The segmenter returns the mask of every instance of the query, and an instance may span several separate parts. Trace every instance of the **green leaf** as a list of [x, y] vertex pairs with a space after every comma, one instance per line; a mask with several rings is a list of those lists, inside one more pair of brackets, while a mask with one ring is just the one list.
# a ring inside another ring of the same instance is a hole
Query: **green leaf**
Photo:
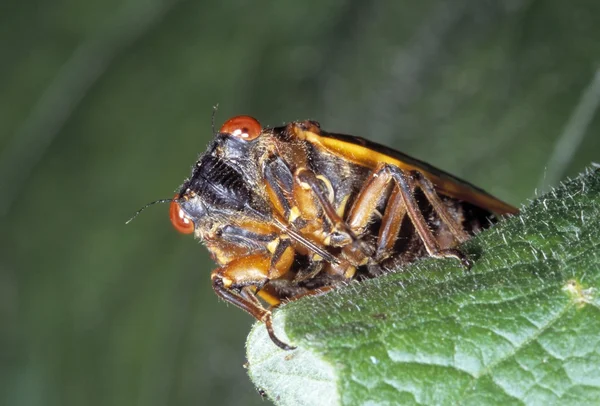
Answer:
[[600, 400], [600, 257], [600, 171], [595, 169], [536, 199], [517, 216], [510, 218], [467, 242], [461, 249], [476, 259], [474, 268], [467, 272], [451, 260], [424, 259], [394, 273], [360, 283], [354, 283], [318, 297], [306, 297], [282, 307], [275, 315], [277, 332], [299, 348], [294, 351], [282, 351], [270, 343], [263, 325], [256, 324], [248, 339], [247, 353], [250, 378], [278, 405], [315, 404], [315, 399], [327, 400], [327, 404], [598, 404]]

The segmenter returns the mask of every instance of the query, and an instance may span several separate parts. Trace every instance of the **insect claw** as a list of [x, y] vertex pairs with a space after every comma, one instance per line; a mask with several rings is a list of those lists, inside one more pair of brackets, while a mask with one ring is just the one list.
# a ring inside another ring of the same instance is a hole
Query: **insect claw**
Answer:
[[440, 257], [447, 258], [449, 257], [454, 258], [460, 261], [463, 266], [468, 270], [470, 270], [474, 264], [467, 256], [460, 251], [456, 249], [447, 249], [440, 251], [439, 255], [435, 255]]
[[462, 259], [461, 257], [461, 262], [464, 267], [468, 270], [470, 270], [474, 264], [471, 260], [465, 257], [463, 257]]
[[460, 257], [462, 258], [457, 258], [461, 263], [462, 266], [468, 271], [472, 268], [474, 264], [473, 261], [472, 261], [464, 256]]
[[271, 310], [265, 314], [263, 321], [265, 325], [270, 338], [273, 342], [276, 345], [280, 348], [287, 351], [294, 350], [298, 347], [288, 345], [279, 339], [276, 335], [273, 327], [272, 316]]

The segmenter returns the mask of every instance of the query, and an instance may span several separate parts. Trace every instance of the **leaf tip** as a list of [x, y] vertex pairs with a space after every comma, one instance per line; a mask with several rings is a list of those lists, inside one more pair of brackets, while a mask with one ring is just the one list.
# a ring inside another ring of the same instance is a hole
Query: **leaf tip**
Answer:
[[[302, 346], [292, 351], [281, 350], [271, 340], [263, 323], [256, 323], [249, 334], [246, 345], [247, 357], [247, 362], [245, 366], [252, 381], [256, 387], [277, 405], [289, 405], [339, 404], [339, 397], [337, 387], [337, 375], [332, 365], [324, 360], [314, 352]], [[285, 316], [284, 312], [280, 312], [274, 320], [274, 324], [281, 339], [288, 339], [284, 332]]]

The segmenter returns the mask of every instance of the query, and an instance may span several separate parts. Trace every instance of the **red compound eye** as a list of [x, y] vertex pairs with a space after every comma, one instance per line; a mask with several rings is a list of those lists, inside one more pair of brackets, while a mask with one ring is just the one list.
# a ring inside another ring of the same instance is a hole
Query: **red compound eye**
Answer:
[[248, 116], [237, 116], [230, 119], [223, 124], [220, 130], [221, 133], [226, 133], [239, 138], [250, 141], [255, 139], [262, 133], [262, 128], [259, 122], [255, 118]]
[[189, 234], [193, 233], [195, 228], [193, 223], [185, 214], [177, 201], [173, 200], [170, 205], [170, 218], [171, 222], [175, 229], [181, 233], [185, 234]]

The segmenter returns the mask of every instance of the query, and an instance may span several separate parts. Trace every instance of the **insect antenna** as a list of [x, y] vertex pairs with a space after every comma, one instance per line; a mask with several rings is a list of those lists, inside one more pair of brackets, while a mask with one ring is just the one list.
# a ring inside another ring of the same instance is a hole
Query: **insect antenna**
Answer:
[[172, 198], [168, 199], [160, 199], [149, 203], [140, 208], [130, 219], [125, 222], [125, 224], [129, 224], [132, 221], [143, 211], [147, 208], [155, 204], [160, 203], [169, 203], [173, 201], [175, 199]]
[[219, 106], [217, 102], [217, 104], [213, 106], [213, 111], [211, 117], [212, 132], [214, 137], [217, 133], [217, 132], [215, 129], [215, 121], [216, 115]]

